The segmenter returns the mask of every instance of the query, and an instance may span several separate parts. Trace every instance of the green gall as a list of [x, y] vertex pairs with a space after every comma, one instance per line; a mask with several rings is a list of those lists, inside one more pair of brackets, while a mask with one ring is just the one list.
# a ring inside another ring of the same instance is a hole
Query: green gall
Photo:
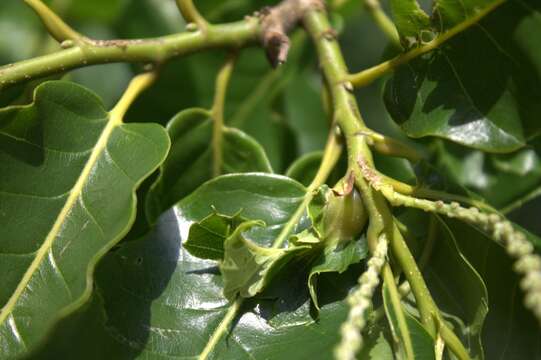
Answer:
[[355, 189], [351, 189], [350, 193], [344, 194], [333, 192], [329, 192], [327, 203], [324, 210], [323, 219], [323, 238], [326, 239], [330, 237], [339, 241], [350, 240], [359, 235], [365, 226], [367, 221], [367, 214], [359, 192]]

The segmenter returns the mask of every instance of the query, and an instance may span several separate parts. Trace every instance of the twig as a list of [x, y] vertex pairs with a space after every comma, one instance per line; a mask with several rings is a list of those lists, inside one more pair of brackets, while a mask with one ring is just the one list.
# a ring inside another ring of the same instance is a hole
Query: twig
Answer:
[[324, 6], [321, 0], [284, 0], [275, 7], [263, 9], [260, 13], [262, 20], [261, 42], [266, 51], [267, 58], [273, 67], [277, 67], [285, 62], [287, 58], [290, 46], [290, 41], [287, 33], [300, 21], [308, 9], [315, 8], [322, 9]]
[[348, 75], [346, 79], [351, 82], [354, 87], [362, 87], [368, 85], [376, 79], [382, 76], [388, 72], [416, 58], [421, 55], [431, 51], [437, 48], [450, 39], [480, 21], [480, 20], [506, 1], [507, 0], [497, 0], [492, 3], [468, 19], [438, 36], [431, 41], [418, 47], [408, 51], [394, 58], [355, 74]]
[[182, 16], [186, 22], [188, 24], [192, 23], [196, 25], [198, 29], [205, 33], [209, 25], [208, 23], [199, 12], [193, 3], [193, 0], [176, 0], [176, 3], [180, 11]]
[[[73, 29], [67, 24], [56, 14], [40, 0], [24, 0], [27, 5], [38, 15], [49, 33], [54, 38], [60, 43], [67, 41], [71, 41], [75, 42], [80, 41], [84, 41], [86, 38], [82, 35]], [[67, 46], [65, 42], [63, 46]]]
[[213, 120], [212, 146], [213, 156], [213, 169], [212, 173], [214, 177], [219, 176], [221, 173], [223, 159], [222, 152], [223, 151], [222, 147], [224, 123], [224, 105], [229, 82], [236, 60], [236, 55], [232, 55], [225, 63], [218, 73], [216, 80], [214, 101], [211, 112]]
[[373, 19], [376, 24], [382, 31], [396, 48], [402, 49], [398, 32], [396, 26], [383, 10], [379, 0], [364, 0], [364, 6]]
[[242, 21], [212, 26], [205, 35], [201, 32], [187, 32], [149, 39], [119, 40], [88, 40], [83, 43], [54, 53], [0, 67], [0, 90], [23, 81], [58, 73], [77, 68], [91, 65], [120, 62], [133, 63], [161, 63], [173, 58], [212, 48], [238, 48], [257, 44], [260, 28], [258, 19], [250, 18]]

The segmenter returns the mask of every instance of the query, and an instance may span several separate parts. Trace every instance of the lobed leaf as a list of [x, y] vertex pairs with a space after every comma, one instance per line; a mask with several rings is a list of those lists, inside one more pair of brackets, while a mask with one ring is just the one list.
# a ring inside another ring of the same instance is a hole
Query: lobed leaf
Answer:
[[431, 32], [431, 23], [430, 18], [421, 8], [416, 0], [391, 0], [390, 2], [393, 19], [403, 43], [409, 48], [420, 42], [423, 32]]
[[169, 147], [169, 141], [165, 130], [157, 124], [122, 124], [119, 119], [110, 117], [97, 97], [89, 91], [72, 83], [56, 81], [44, 83], [36, 89], [33, 104], [0, 109], [0, 222], [2, 230], [0, 241], [0, 271], [3, 275], [3, 285], [0, 289], [0, 357], [15, 357], [36, 347], [42, 340], [55, 321], [81, 306], [90, 297], [94, 267], [97, 262], [128, 230], [135, 217], [135, 189], [164, 159]]
[[[150, 223], [154, 222], [160, 214], [212, 177], [212, 147], [210, 146], [212, 137], [212, 121], [207, 110], [194, 108], [182, 111], [170, 121], [167, 127], [172, 143], [171, 150], [166, 160], [161, 167], [159, 176], [150, 189], [146, 199], [146, 214]], [[223, 160], [222, 173], [265, 172], [272, 172], [270, 164], [262, 147], [252, 138], [239, 130], [225, 127], [222, 145]]]
[[[471, 26], [443, 44], [436, 50], [399, 67], [386, 85], [384, 97], [387, 109], [394, 119], [409, 136], [416, 138], [430, 136], [440, 137], [483, 151], [498, 153], [511, 152], [524, 146], [528, 140], [541, 132], [537, 114], [541, 113], [541, 59], [537, 50], [541, 45], [541, 22], [539, 17], [541, 6], [536, 0], [514, 1], [490, 1], [472, 0], [467, 2], [441, 1], [436, 2], [433, 28], [446, 32], [450, 26], [462, 26], [474, 22]], [[484, 11], [489, 14], [478, 21], [476, 17]]]
[[[243, 216], [265, 220], [266, 226], [243, 232], [243, 236], [262, 246], [269, 244], [298, 206], [305, 191], [301, 185], [284, 177], [265, 174], [224, 175], [208, 182], [159, 218], [155, 228], [149, 235], [138, 240], [122, 244], [118, 250], [107, 255], [98, 270], [97, 289], [92, 305], [62, 322], [48, 344], [35, 354], [34, 358], [53, 356], [71, 357], [86, 353], [90, 357], [195, 357], [199, 355], [228, 310], [228, 301], [222, 296], [223, 280], [212, 261], [199, 259], [189, 254], [180, 243], [186, 241], [190, 226], [214, 211], [211, 206], [221, 213], [232, 216], [242, 210]], [[210, 354], [210, 359], [274, 359], [310, 357], [331, 359], [333, 346], [338, 342], [340, 325], [347, 315], [347, 306], [343, 301], [349, 288], [355, 285], [360, 269], [352, 269], [338, 277], [321, 276], [320, 282], [325, 290], [320, 295], [321, 312], [317, 323], [309, 316], [310, 302], [301, 264], [285, 274], [277, 283], [281, 289], [270, 289], [263, 298], [247, 300], [229, 330]]]

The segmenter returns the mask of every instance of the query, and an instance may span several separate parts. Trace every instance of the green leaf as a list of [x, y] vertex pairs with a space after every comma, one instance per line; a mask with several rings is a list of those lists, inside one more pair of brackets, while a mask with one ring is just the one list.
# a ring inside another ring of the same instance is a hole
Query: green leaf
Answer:
[[436, 143], [436, 158], [434, 162], [442, 174], [451, 180], [464, 186], [480, 195], [492, 205], [500, 209], [504, 209], [523, 198], [541, 186], [541, 141], [538, 139], [529, 146], [511, 154], [485, 154], [480, 151], [466, 149], [450, 144]]
[[413, 359], [424, 359], [428, 360], [433, 359], [435, 360], [434, 341], [430, 335], [419, 322], [419, 321], [407, 312], [402, 305], [402, 310], [405, 316], [406, 324], [406, 328], [402, 329], [398, 323], [396, 311], [392, 304], [387, 286], [383, 285], [382, 289], [385, 311], [394, 337], [399, 349], [402, 358], [406, 358], [405, 346], [409, 346], [412, 351]]
[[407, 49], [422, 40], [423, 32], [431, 33], [431, 25], [429, 16], [421, 9], [417, 1], [418, 0], [391, 0], [390, 2], [393, 19], [402, 41]]
[[[423, 249], [421, 254], [427, 246], [430, 252], [424, 263], [423, 274], [432, 295], [439, 308], [447, 315], [446, 319], [452, 321], [455, 332], [462, 340], [473, 359], [483, 359], [484, 355], [481, 336], [485, 318], [488, 311], [488, 299], [487, 290], [483, 281], [479, 274], [467, 260], [458, 247], [453, 230], [439, 217], [430, 220], [435, 223], [428, 224], [426, 214], [416, 210], [411, 210], [400, 217], [409, 228], [421, 230], [417, 235], [417, 241]], [[426, 239], [432, 237], [430, 241]]]
[[244, 237], [243, 232], [248, 230], [255, 226], [261, 227], [266, 225], [261, 221], [257, 220], [245, 222], [238, 226], [230, 237], [225, 240], [224, 247], [224, 258], [219, 267], [224, 280], [224, 296], [230, 300], [234, 300], [237, 295], [246, 298], [252, 297], [261, 292], [267, 286], [274, 275], [291, 260], [293, 256], [310, 249], [310, 246], [291, 246], [286, 249], [271, 248], [259, 246]]
[[[441, 137], [463, 145], [488, 152], [501, 153], [511, 152], [524, 146], [529, 139], [540, 133], [541, 127], [538, 116], [541, 111], [541, 56], [539, 52], [541, 37], [540, 2], [533, 0], [519, 1], [506, 1], [473, 26], [444, 43], [436, 50], [399, 67], [387, 83], [384, 96], [387, 109], [394, 119], [409, 136], [416, 138], [430, 136]], [[444, 23], [456, 24], [456, 19], [467, 19], [454, 14], [458, 11], [466, 15], [469, 22], [481, 10], [493, 5], [498, 1], [467, 1], [464, 9], [462, 2], [450, 1], [439, 1], [436, 8], [439, 15], [434, 19], [443, 19]], [[444, 25], [434, 24], [437, 29]]]
[[321, 254], [315, 261], [310, 270], [308, 280], [308, 285], [311, 298], [317, 310], [320, 310], [317, 292], [317, 287], [318, 279], [321, 274], [333, 272], [342, 273], [346, 271], [351, 265], [356, 264], [367, 257], [368, 251], [365, 237], [354, 241], [348, 241], [337, 246], [336, 245], [331, 248], [326, 247]]
[[[201, 352], [228, 309], [228, 303], [222, 294], [223, 280], [212, 261], [192, 257], [180, 243], [186, 240], [191, 225], [196, 221], [200, 221], [213, 211], [211, 206], [221, 213], [231, 216], [241, 211], [248, 218], [264, 220], [267, 226], [254, 228], [242, 234], [262, 246], [269, 243], [298, 206], [306, 190], [300, 184], [284, 177], [265, 174], [224, 175], [206, 183], [160, 218], [151, 234], [138, 240], [122, 244], [117, 251], [109, 253], [99, 265], [96, 296], [89, 307], [62, 322], [49, 341], [34, 358], [52, 356], [70, 358], [88, 354], [90, 358], [125, 357], [196, 357]], [[236, 359], [332, 358], [332, 349], [339, 339], [339, 327], [347, 315], [348, 305], [342, 301], [359, 276], [361, 266], [353, 268], [339, 276], [322, 274], [320, 281], [322, 291], [320, 295], [321, 312], [317, 323], [309, 316], [310, 301], [306, 286], [306, 279], [300, 266], [277, 282], [283, 286], [282, 292], [273, 292], [274, 297], [246, 301], [228, 334], [221, 339], [210, 356], [211, 359]]]
[[[296, 64], [298, 69], [292, 73], [291, 78], [284, 90], [285, 114], [288, 123], [291, 127], [297, 141], [299, 153], [302, 154], [323, 149], [326, 141], [329, 127], [329, 122], [328, 117], [323, 109], [321, 95], [322, 91], [321, 81], [318, 77], [314, 76], [315, 61], [311, 59], [310, 63], [301, 68], [302, 64]], [[303, 43], [294, 45], [302, 47]]]
[[502, 358], [514, 360], [525, 359], [532, 359], [538, 357], [541, 340], [538, 322], [529, 310], [525, 309], [523, 305], [523, 295], [518, 285], [520, 280], [518, 276], [513, 271], [513, 262], [501, 247], [478, 230], [466, 224], [453, 220], [447, 220], [449, 226], [452, 230], [462, 252], [477, 270], [483, 279], [487, 287], [489, 302], [489, 309], [482, 335], [486, 359]]
[[394, 352], [392, 346], [392, 340], [388, 330], [382, 326], [377, 325], [369, 328], [363, 335], [363, 345], [357, 358], [365, 360], [395, 360]]
[[0, 335], [1, 340], [0, 353], [2, 357], [14, 357], [35, 347], [42, 339], [54, 322], [82, 305], [90, 297], [93, 271], [97, 262], [130, 228], [135, 216], [135, 189], [164, 159], [169, 147], [169, 141], [164, 128], [155, 124], [122, 124], [118, 118], [111, 118], [95, 95], [82, 87], [66, 82], [47, 82], [36, 89], [33, 103], [25, 106], [10, 107], [0, 110], [1, 143], [0, 154], [0, 222], [2, 229], [0, 270], [3, 275], [3, 285], [0, 290]]
[[184, 246], [189, 253], [201, 259], [220, 260], [224, 259], [224, 242], [240, 224], [248, 220], [243, 218], [238, 214], [231, 216], [224, 215], [214, 212], [200, 221], [191, 225], [187, 241], [185, 242]]
[[323, 157], [323, 151], [315, 151], [306, 154], [300, 157], [293, 162], [288, 168], [285, 173], [285, 175], [298, 181], [307, 187], [311, 183], [315, 176], [317, 172]]
[[[170, 121], [167, 127], [172, 143], [171, 150], [166, 160], [160, 168], [160, 175], [151, 188], [146, 198], [146, 212], [150, 223], [154, 222], [161, 213], [194, 190], [200, 185], [212, 177], [212, 150], [210, 145], [213, 131], [212, 122], [207, 111], [203, 109], [195, 108], [182, 111]], [[239, 130], [225, 127], [222, 145], [223, 160], [222, 173], [263, 172], [272, 172], [269, 162], [262, 147], [252, 138]]]

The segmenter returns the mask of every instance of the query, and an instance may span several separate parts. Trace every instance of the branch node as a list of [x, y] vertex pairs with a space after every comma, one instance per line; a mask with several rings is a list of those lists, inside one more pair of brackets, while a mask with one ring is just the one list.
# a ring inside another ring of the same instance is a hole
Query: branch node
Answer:
[[194, 32], [198, 30], [199, 30], [199, 28], [197, 24], [193, 22], [188, 22], [185, 27], [186, 31], [190, 32]]
[[70, 39], [69, 39], [62, 41], [60, 44], [61, 48], [66, 49], [70, 48], [76, 45], [74, 41]]
[[325, 6], [321, 0], [283, 0], [281, 3], [273, 7], [264, 7], [253, 15], [260, 17], [262, 31], [261, 32], [261, 42], [269, 61], [274, 68], [284, 63], [287, 59], [290, 47], [290, 41], [287, 34], [298, 24], [308, 9], [318, 9]]

